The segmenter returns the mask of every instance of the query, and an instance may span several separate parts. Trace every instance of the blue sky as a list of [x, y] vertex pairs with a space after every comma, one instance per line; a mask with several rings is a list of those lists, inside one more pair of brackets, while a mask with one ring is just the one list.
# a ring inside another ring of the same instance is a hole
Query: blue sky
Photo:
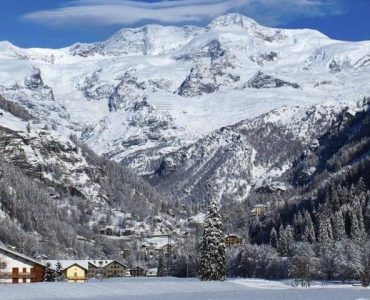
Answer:
[[55, 48], [67, 46], [79, 41], [84, 42], [90, 42], [103, 40], [122, 27], [132, 27], [152, 23], [179, 25], [187, 24], [204, 25], [217, 16], [230, 12], [239, 12], [255, 19], [263, 25], [287, 28], [313, 28], [319, 30], [333, 38], [352, 41], [370, 39], [370, 0], [160, 0], [13, 0], [1, 0], [0, 8], [0, 40], [7, 40], [21, 47], [48, 47]]

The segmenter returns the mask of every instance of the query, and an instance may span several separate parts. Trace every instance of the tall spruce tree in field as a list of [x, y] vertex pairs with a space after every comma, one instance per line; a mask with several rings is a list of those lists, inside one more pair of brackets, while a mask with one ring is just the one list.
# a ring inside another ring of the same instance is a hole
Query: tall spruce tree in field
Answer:
[[200, 262], [199, 277], [200, 280], [225, 280], [226, 276], [226, 257], [224, 240], [224, 236], [222, 226], [222, 220], [219, 211], [219, 206], [215, 200], [212, 200], [209, 205], [208, 210], [207, 216], [205, 220], [203, 238], [202, 253]]
[[167, 262], [164, 255], [162, 251], [161, 251], [159, 255], [158, 262], [157, 273], [157, 277], [164, 277], [168, 275], [167, 266]]

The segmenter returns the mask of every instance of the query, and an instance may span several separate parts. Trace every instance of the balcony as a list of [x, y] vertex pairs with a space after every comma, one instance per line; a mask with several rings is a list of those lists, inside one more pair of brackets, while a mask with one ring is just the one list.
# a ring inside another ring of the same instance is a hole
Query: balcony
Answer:
[[19, 276], [15, 276], [13, 277], [18, 277], [22, 278], [26, 277], [29, 278], [33, 278], [34, 276], [34, 274], [30, 272], [19, 272], [17, 275]]
[[86, 281], [87, 279], [87, 277], [78, 277], [70, 276], [72, 277], [67, 277], [67, 280], [74, 281]]

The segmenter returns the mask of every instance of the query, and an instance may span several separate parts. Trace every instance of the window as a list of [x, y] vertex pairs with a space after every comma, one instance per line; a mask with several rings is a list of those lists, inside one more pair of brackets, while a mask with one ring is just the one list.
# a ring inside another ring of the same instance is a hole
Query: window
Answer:
[[23, 268], [23, 273], [26, 273], [27, 271], [27, 269], [25, 268]]
[[75, 272], [74, 275], [74, 277], [77, 277], [77, 272]]

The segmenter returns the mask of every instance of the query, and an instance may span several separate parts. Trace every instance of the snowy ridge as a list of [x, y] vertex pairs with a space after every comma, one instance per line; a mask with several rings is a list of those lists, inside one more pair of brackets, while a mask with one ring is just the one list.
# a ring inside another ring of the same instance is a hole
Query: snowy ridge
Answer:
[[183, 46], [202, 29], [195, 27], [186, 27], [182, 28], [169, 26], [154, 25], [150, 25], [140, 28], [123, 29], [114, 34], [111, 38], [104, 42], [92, 44], [77, 44], [71, 47], [69, 51], [73, 55], [78, 55], [84, 57], [97, 55], [108, 56], [113, 56], [126, 55], [130, 56], [153, 55], [158, 55], [165, 54], [178, 49]]

